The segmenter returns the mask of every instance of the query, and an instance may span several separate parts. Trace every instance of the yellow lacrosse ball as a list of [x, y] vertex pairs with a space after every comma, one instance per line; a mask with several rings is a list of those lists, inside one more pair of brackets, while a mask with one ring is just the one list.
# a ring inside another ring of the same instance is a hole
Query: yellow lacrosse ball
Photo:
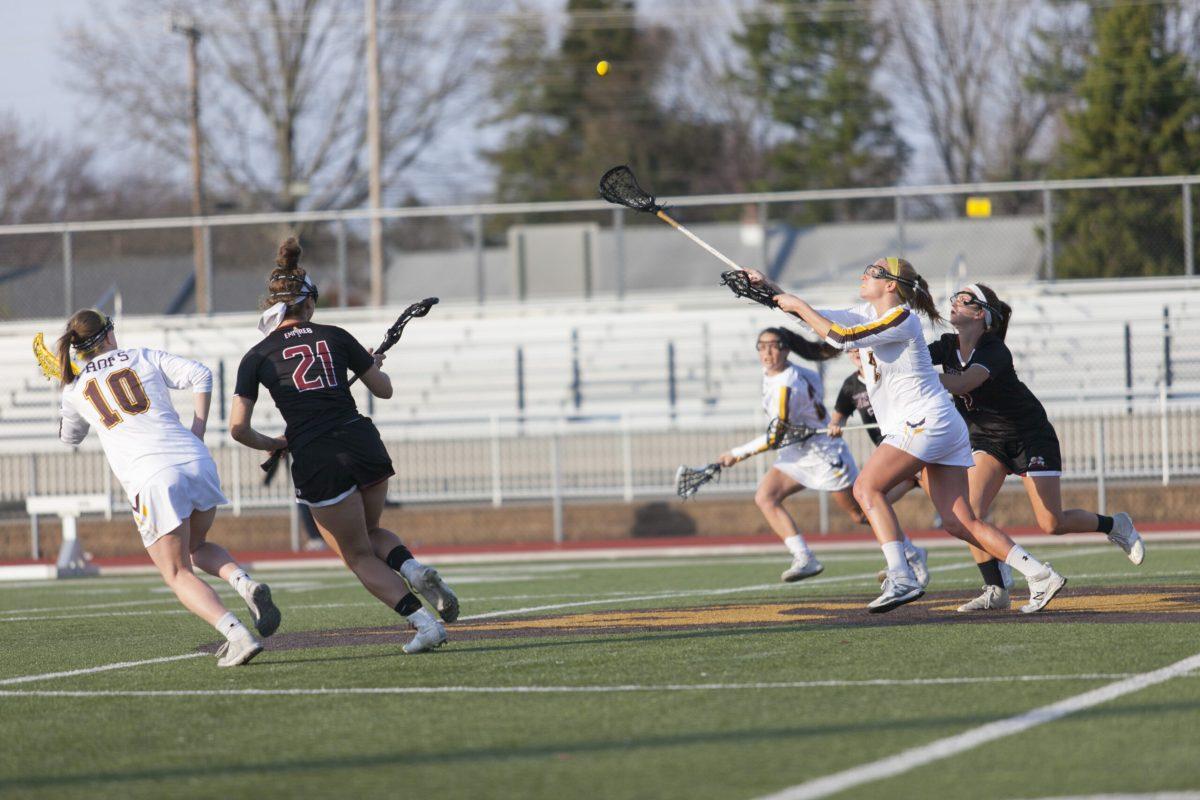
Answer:
[[601, 60], [596, 63], [595, 70], [599, 76], [603, 76], [607, 74], [609, 70], [609, 63], [605, 60]]

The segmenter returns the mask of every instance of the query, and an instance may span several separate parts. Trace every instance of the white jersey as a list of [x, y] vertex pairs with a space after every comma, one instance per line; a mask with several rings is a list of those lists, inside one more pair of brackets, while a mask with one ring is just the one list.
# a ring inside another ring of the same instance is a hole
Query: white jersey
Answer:
[[[769, 375], [764, 372], [762, 384], [762, 401], [768, 423], [776, 418], [789, 422], [815, 428], [824, 427], [827, 423], [827, 413], [822, 401], [824, 392], [821, 378], [817, 372], [789, 362], [785, 368], [775, 375]], [[740, 457], [765, 451], [770, 446], [765, 434], [733, 450], [733, 454]]]
[[64, 389], [61, 405], [60, 440], [75, 446], [84, 440], [91, 426], [95, 426], [111, 468], [132, 501], [152, 476], [166, 468], [211, 457], [204, 443], [183, 426], [171, 401], [169, 389], [191, 388], [195, 392], [212, 392], [212, 372], [200, 363], [161, 351], [139, 348], [121, 348], [100, 354], [84, 364], [74, 382]]
[[907, 306], [898, 306], [879, 316], [869, 302], [846, 310], [817, 310], [834, 324], [826, 338], [828, 343], [842, 350], [860, 349], [863, 379], [883, 436], [899, 436], [905, 432], [906, 425], [920, 427], [923, 419], [934, 420], [957, 414], [951, 395], [946, 391], [933, 367], [919, 319]]

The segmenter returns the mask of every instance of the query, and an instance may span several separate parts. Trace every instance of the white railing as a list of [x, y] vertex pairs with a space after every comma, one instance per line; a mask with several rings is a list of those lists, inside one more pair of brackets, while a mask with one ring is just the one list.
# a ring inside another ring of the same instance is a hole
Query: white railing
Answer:
[[[679, 464], [703, 465], [731, 447], [759, 435], [763, 426], [759, 417], [607, 417], [564, 424], [560, 419], [494, 417], [448, 424], [393, 427], [382, 431], [397, 470], [390, 484], [389, 500], [411, 503], [489, 503], [496, 507], [515, 500], [551, 502], [560, 537], [563, 502], [590, 499], [635, 500], [672, 497], [675, 470]], [[1158, 406], [1101, 407], [1053, 417], [1063, 447], [1064, 479], [1096, 481], [1100, 510], [1105, 507], [1105, 481], [1136, 479], [1163, 482], [1200, 476], [1200, 405], [1171, 405], [1163, 399]], [[0, 502], [17, 510], [29, 494], [109, 493], [119, 509], [125, 502], [98, 447], [92, 446], [73, 452], [0, 455]], [[264, 454], [227, 443], [221, 434], [214, 455], [234, 515], [249, 509], [290, 507], [291, 489], [285, 470], [270, 487], [264, 486], [258, 464]], [[769, 453], [724, 473], [721, 481], [704, 487], [705, 495], [750, 494], [773, 459]], [[857, 462], [864, 463], [873, 447], [864, 435], [847, 437]], [[827, 517], [823, 512], [821, 530], [827, 530]]]

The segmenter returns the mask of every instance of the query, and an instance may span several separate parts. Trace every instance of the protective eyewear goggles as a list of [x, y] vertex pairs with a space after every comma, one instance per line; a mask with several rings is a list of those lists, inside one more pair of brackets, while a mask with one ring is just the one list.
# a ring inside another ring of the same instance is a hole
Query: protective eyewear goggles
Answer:
[[893, 274], [877, 264], [870, 264], [864, 270], [864, 276], [876, 279], [894, 281], [906, 287], [916, 287], [917, 283], [912, 280]]
[[770, 350], [781, 350], [786, 349], [785, 345], [780, 340], [765, 340], [756, 343], [756, 349], [758, 352], [762, 352]]
[[981, 301], [970, 292], [962, 291], [951, 296], [950, 300], [951, 306], [956, 305], [969, 307], [980, 308], [995, 314], [999, 314], [998, 310], [989, 304]]

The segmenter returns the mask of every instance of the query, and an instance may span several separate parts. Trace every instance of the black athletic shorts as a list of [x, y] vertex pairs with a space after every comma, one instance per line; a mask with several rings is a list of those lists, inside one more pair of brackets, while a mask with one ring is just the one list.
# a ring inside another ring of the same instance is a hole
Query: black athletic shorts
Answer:
[[308, 506], [322, 506], [333, 505], [357, 490], [369, 487], [394, 475], [392, 462], [378, 431], [369, 419], [361, 418], [320, 435], [309, 441], [297, 452], [292, 454], [292, 473], [297, 501]]
[[1001, 462], [1009, 473], [1021, 476], [1040, 477], [1062, 476], [1062, 461], [1059, 441], [1053, 427], [1048, 423], [1003, 439], [987, 435], [973, 430], [969, 439], [973, 451], [986, 453]]

